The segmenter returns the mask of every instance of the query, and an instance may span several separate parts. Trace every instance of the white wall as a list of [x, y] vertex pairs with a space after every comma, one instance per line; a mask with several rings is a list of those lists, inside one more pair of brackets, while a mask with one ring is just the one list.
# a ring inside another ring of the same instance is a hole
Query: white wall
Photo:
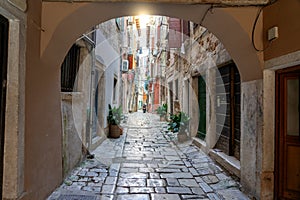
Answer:
[[[107, 122], [106, 117], [108, 113], [108, 104], [111, 104], [113, 106], [119, 106], [121, 103], [120, 98], [121, 98], [119, 90], [116, 92], [116, 101], [113, 101], [114, 83], [114, 77], [117, 77], [118, 81], [117, 86], [117, 90], [121, 87], [120, 64], [120, 49], [117, 48], [120, 46], [120, 41], [121, 33], [117, 32], [114, 23], [114, 19], [104, 23], [100, 25], [98, 30], [96, 32], [96, 57], [99, 56], [102, 58], [102, 64], [106, 67], [104, 72], [105, 76], [105, 85], [102, 87], [105, 87], [105, 105], [104, 120], [103, 124], [105, 128], [107, 126]], [[108, 30], [111, 34], [106, 34]]]

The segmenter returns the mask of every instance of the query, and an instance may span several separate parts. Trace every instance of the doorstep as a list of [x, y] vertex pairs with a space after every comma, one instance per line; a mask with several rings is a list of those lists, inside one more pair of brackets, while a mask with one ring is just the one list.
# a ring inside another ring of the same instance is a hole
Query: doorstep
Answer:
[[95, 150], [105, 139], [107, 137], [104, 136], [100, 137], [102, 136], [97, 136], [93, 138], [92, 141], [91, 147], [90, 150], [91, 151]]
[[206, 153], [214, 160], [223, 167], [229, 172], [240, 178], [240, 161], [235, 158], [236, 157], [226, 155], [225, 153], [217, 149], [210, 149], [208, 150], [205, 142], [197, 138], [193, 138], [193, 143]]
[[228, 171], [236, 176], [240, 178], [240, 161], [235, 158], [236, 157], [226, 155], [225, 153], [217, 149], [211, 149], [208, 155], [219, 164], [225, 168]]

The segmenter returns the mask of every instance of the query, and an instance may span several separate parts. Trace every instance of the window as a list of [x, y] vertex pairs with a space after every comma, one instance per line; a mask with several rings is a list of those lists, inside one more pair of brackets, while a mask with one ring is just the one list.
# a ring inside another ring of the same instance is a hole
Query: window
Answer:
[[117, 85], [118, 79], [116, 75], [114, 76], [113, 87], [113, 102], [116, 103], [117, 101]]
[[74, 44], [69, 51], [65, 58], [63, 63], [61, 67], [61, 92], [72, 92], [76, 91], [76, 86], [75, 82], [80, 63], [80, 48], [78, 45]]
[[178, 83], [178, 79], [176, 79], [175, 82], [175, 100], [178, 100], [179, 92], [179, 88], [177, 87], [179, 87]]

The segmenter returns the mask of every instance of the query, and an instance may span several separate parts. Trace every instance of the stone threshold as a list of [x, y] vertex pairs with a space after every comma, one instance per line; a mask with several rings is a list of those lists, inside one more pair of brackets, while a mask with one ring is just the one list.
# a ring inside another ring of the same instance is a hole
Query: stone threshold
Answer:
[[101, 136], [103, 137], [99, 136], [97, 136], [92, 139], [91, 149], [89, 150], [93, 151], [94, 150], [105, 140], [106, 136]]
[[240, 170], [240, 161], [235, 158], [236, 157], [226, 155], [225, 153], [217, 149], [208, 149], [205, 142], [197, 138], [193, 138], [193, 143], [207, 154], [214, 160], [223, 167], [230, 173], [240, 178], [241, 175]]

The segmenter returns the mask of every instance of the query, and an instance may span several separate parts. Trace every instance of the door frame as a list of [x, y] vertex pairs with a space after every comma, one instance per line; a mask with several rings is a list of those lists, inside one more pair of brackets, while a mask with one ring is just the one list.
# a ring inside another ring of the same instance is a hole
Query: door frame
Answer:
[[1, 15], [8, 20], [8, 42], [7, 65], [7, 79], [5, 120], [4, 157], [2, 195], [2, 199], [20, 199], [24, 193], [25, 187], [25, 119], [25, 84], [26, 62], [26, 47], [22, 44], [26, 44], [26, 20], [25, 16], [17, 16], [7, 10], [0, 7]]
[[[207, 94], [206, 89], [206, 74], [202, 74], [197, 77], [198, 79], [198, 93], [197, 97], [199, 110], [198, 126], [197, 133], [197, 137], [201, 139], [201, 140], [205, 140], [206, 138], [207, 131], [206, 122], [206, 107], [207, 109], [206, 98]], [[204, 102], [201, 102], [202, 101]]]
[[281, 77], [286, 74], [285, 78], [290, 76], [288, 75], [296, 71], [300, 72], [300, 65], [295, 65], [297, 66], [294, 66], [278, 70], [275, 73], [275, 152], [274, 173], [274, 199], [278, 199], [281, 194], [283, 193], [282, 188], [279, 183], [282, 179], [281, 180], [282, 173], [280, 173], [280, 168], [281, 170], [284, 164], [280, 162], [284, 157], [285, 159], [284, 155], [280, 154], [280, 150], [284, 147], [284, 142], [283, 144], [280, 139], [282, 136], [283, 131], [284, 133], [284, 122], [280, 120], [284, 117], [285, 113], [281, 113], [282, 109], [282, 105], [285, 103], [284, 97], [282, 94], [285, 90], [284, 85], [282, 85], [280, 80], [285, 77]]
[[5, 122], [6, 100], [7, 78], [8, 50], [8, 46], [9, 24], [9, 20], [2, 15], [0, 15], [0, 22], [1, 30], [0, 28], [1, 33], [0, 52], [1, 61], [0, 66], [1, 64], [0, 81], [1, 90], [0, 95], [0, 128], [1, 126], [0, 135], [0, 198], [2, 199], [3, 180], [4, 166], [4, 155], [5, 133]]

